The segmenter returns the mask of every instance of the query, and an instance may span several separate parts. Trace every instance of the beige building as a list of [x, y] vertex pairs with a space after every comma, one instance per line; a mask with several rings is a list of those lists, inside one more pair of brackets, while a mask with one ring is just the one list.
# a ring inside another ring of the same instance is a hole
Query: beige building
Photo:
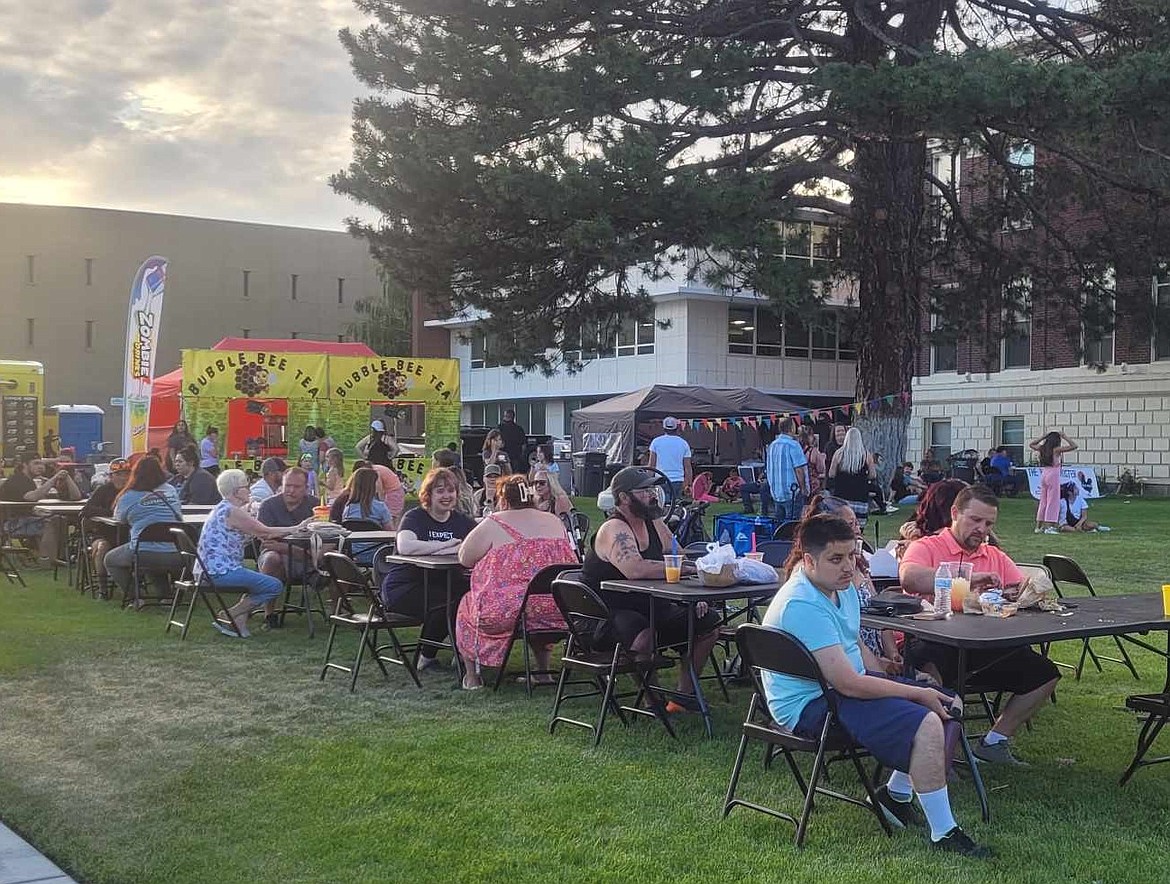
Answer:
[[181, 349], [209, 347], [224, 337], [344, 339], [357, 300], [377, 295], [382, 289], [365, 242], [340, 232], [103, 209], [0, 204], [0, 359], [34, 360], [44, 363], [46, 402], [91, 404], [105, 407], [108, 421], [119, 417], [109, 398], [121, 395], [127, 312], [131, 283], [140, 262], [155, 254], [169, 259], [157, 374], [179, 366]]

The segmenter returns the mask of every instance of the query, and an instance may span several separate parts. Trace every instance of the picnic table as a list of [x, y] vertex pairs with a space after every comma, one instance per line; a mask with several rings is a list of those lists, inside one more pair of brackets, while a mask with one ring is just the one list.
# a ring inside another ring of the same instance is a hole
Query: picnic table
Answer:
[[430, 575], [435, 572], [441, 572], [445, 578], [445, 608], [449, 637], [448, 643], [425, 640], [420, 637], [419, 644], [430, 647], [451, 649], [454, 655], [458, 680], [461, 685], [465, 672], [455, 644], [455, 620], [457, 609], [453, 595], [455, 573], [465, 570], [455, 554], [430, 555], [409, 555], [393, 554], [385, 557], [385, 562], [410, 565], [421, 569], [423, 577], [423, 588], [424, 610], [431, 611], [439, 606], [430, 604]]
[[[1024, 646], [1103, 636], [1118, 636], [1151, 647], [1131, 637], [1134, 633], [1166, 632], [1170, 643], [1170, 619], [1163, 615], [1161, 593], [1141, 593], [1112, 596], [1079, 597], [1061, 602], [1068, 610], [1061, 613], [1044, 612], [1037, 609], [1025, 609], [1008, 618], [959, 614], [938, 620], [921, 620], [908, 616], [878, 616], [862, 613], [862, 626], [878, 629], [891, 629], [954, 648], [958, 651], [958, 675], [954, 686], [960, 697], [965, 694], [968, 683], [980, 670], [969, 671], [968, 656], [971, 651], [1003, 651], [1005, 656]], [[977, 769], [972, 772], [984, 819], [990, 816], [987, 793]], [[1166, 689], [1170, 689], [1170, 656], [1167, 656], [1167, 674]]]
[[[600, 588], [605, 591], [647, 596], [651, 600], [649, 624], [652, 633], [657, 637], [654, 600], [664, 600], [689, 607], [687, 642], [683, 658], [708, 738], [714, 735], [710, 708], [702, 691], [699, 676], [693, 662], [695, 607], [700, 601], [710, 604], [738, 600], [757, 602], [770, 598], [779, 590], [780, 584], [741, 585], [719, 588], [701, 586], [694, 575], [681, 577], [680, 583], [668, 583], [664, 580], [625, 580], [603, 581]], [[663, 689], [664, 694], [683, 696], [678, 691]]]

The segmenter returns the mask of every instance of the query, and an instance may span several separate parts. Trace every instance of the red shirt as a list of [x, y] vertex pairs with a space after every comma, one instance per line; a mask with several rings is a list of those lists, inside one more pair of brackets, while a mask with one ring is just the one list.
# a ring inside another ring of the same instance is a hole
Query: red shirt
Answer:
[[1021, 584], [1025, 580], [1025, 576], [1011, 559], [998, 548], [985, 543], [972, 553], [960, 546], [950, 529], [943, 529], [934, 535], [915, 540], [909, 544], [902, 558], [901, 566], [920, 565], [935, 569], [943, 562], [958, 562], [962, 555], [962, 561], [971, 563], [974, 573], [993, 573], [998, 575], [1001, 585], [1005, 587]]

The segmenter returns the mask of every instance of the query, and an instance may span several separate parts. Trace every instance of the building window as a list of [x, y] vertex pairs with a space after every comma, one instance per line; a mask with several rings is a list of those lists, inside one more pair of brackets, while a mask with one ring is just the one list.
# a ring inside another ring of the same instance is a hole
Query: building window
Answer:
[[755, 352], [757, 356], [774, 357], [780, 357], [782, 353], [784, 326], [782, 318], [776, 311], [769, 308], [760, 307], [755, 310], [753, 322], [755, 327]]
[[343, 334], [338, 334], [337, 337], [337, 342], [340, 343], [344, 343], [345, 341], [345, 335]]
[[26, 283], [29, 285], [35, 285], [35, 255], [26, 255]]
[[654, 350], [655, 323], [653, 318], [638, 320], [628, 318], [623, 319], [617, 331], [616, 350], [617, 356], [653, 354]]
[[94, 258], [85, 258], [85, 281], [86, 286], [92, 286], [93, 282], [93, 272]]
[[290, 274], [290, 299], [295, 302], [298, 298], [298, 286], [299, 274]]
[[293, 331], [291, 332], [290, 333], [290, 339], [296, 340], [299, 336], [298, 332], [294, 331]]
[[1009, 146], [1006, 156], [1009, 168], [1007, 174], [1013, 176], [1018, 193], [1005, 180], [1003, 193], [1005, 204], [1004, 230], [1030, 229], [1032, 225], [1032, 213], [1022, 201], [1032, 194], [1035, 176], [1035, 146], [1029, 142], [1019, 142]]
[[1007, 284], [1010, 291], [1005, 291], [1005, 301], [1014, 307], [1004, 315], [1004, 335], [1002, 345], [1002, 359], [1001, 364], [1004, 369], [1030, 367], [1031, 321], [1027, 314], [1031, 307], [1031, 277], [1020, 277]]
[[26, 320], [26, 342], [29, 347], [35, 346], [35, 320], [31, 318]]
[[996, 445], [1006, 447], [1014, 464], [1019, 465], [1024, 462], [1025, 436], [1025, 425], [1023, 417], [1001, 417], [996, 420]]
[[755, 313], [754, 308], [746, 307], [729, 307], [728, 340], [728, 351], [732, 354], [752, 355], [754, 351], [755, 335]]
[[736, 307], [728, 307], [728, 354], [770, 357], [810, 358], [828, 360], [856, 360], [856, 349], [848, 318], [838, 311], [823, 314], [810, 324], [795, 314], [780, 315], [771, 307]]
[[344, 290], [345, 278], [337, 278], [337, 301], [338, 305], [344, 305]]
[[784, 356], [791, 358], [809, 358], [810, 330], [808, 324], [797, 314], [786, 314], [784, 318]]
[[825, 317], [812, 327], [812, 347], [811, 354], [813, 359], [822, 360], [835, 360], [837, 356], [837, 347], [838, 335], [835, 315]]
[[[940, 341], [932, 339], [930, 347], [931, 359], [931, 373], [949, 373], [957, 371], [957, 346], [955, 342]], [[932, 314], [931, 319], [931, 327], [932, 333], [936, 332], [941, 323], [938, 314]]]
[[1154, 359], [1159, 360], [1170, 359], [1170, 265], [1164, 265], [1159, 268], [1158, 274], [1153, 277], [1152, 290], [1155, 308], [1154, 336], [1153, 341]]
[[[1083, 315], [1094, 318], [1095, 322], [1082, 324], [1082, 356], [1084, 365], [1111, 365], [1114, 360], [1114, 333], [1111, 327], [1115, 313], [1116, 274], [1114, 267], [1108, 266], [1098, 272], [1085, 288], [1083, 310]], [[1109, 325], [1110, 329], [1106, 332], [1101, 329], [1101, 325]]]
[[250, 328], [241, 328], [242, 337], [245, 339], [250, 339]]
[[244, 298], [250, 298], [250, 278], [251, 270], [242, 270], [242, 294]]
[[470, 339], [471, 351], [471, 355], [470, 368], [477, 369], [485, 367], [486, 340], [484, 336], [480, 334], [476, 334]]
[[956, 197], [960, 181], [961, 156], [958, 151], [951, 152], [940, 148], [928, 156], [928, 170], [931, 176], [939, 182], [929, 181], [927, 189], [929, 220], [932, 238], [937, 241], [946, 240], [953, 212], [950, 203], [944, 194]]
[[928, 444], [925, 456], [944, 464], [947, 457], [952, 453], [951, 442], [951, 420], [926, 420], [926, 437]]
[[94, 339], [94, 321], [85, 321], [85, 350], [92, 350]]
[[[506, 401], [475, 403], [470, 406], [470, 415], [471, 425], [494, 427], [500, 423], [504, 411], [510, 409], [514, 410], [516, 422], [529, 434], [544, 434], [546, 430], [546, 403], [542, 400], [516, 402]], [[526, 470], [527, 465], [513, 465], [513, 469], [519, 471]]]

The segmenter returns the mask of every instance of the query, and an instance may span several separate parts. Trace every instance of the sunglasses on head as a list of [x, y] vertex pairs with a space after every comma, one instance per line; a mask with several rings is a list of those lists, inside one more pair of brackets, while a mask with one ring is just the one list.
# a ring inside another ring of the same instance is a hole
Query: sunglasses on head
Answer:
[[850, 503], [844, 499], [834, 496], [824, 496], [819, 502], [817, 508], [819, 513], [826, 514], [831, 514], [846, 508], [850, 508]]

